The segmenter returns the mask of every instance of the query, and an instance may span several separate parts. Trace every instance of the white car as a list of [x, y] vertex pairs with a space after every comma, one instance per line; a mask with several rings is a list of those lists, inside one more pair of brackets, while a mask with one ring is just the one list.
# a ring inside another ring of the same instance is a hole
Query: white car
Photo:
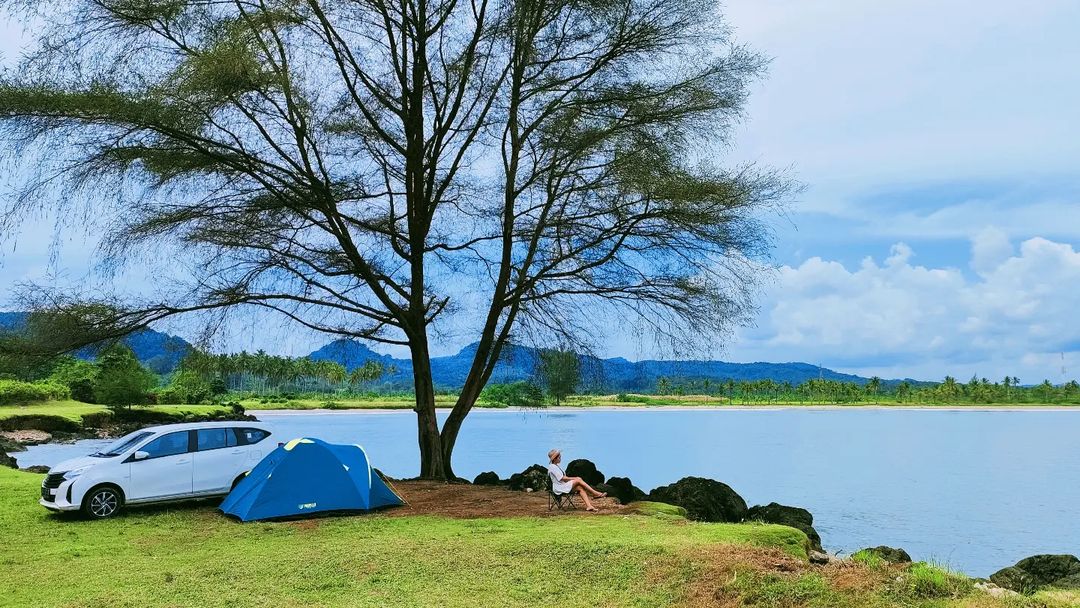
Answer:
[[51, 468], [42, 484], [40, 504], [53, 511], [82, 511], [89, 517], [101, 519], [115, 515], [123, 506], [219, 496], [225, 495], [275, 446], [267, 440], [271, 432], [255, 424], [244, 422], [210, 422], [166, 425], [146, 428], [126, 435], [104, 449], [91, 455], [62, 462]]

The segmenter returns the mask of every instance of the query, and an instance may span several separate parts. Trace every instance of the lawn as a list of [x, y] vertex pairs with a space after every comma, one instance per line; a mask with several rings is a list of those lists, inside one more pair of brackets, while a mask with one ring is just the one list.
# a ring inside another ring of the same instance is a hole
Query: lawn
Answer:
[[[835, 572], [806, 565], [801, 548], [806, 540], [799, 531], [778, 526], [687, 523], [679, 518], [621, 514], [469, 519], [453, 519], [431, 515], [395, 517], [378, 514], [281, 523], [239, 524], [222, 517], [207, 503], [134, 510], [115, 520], [95, 522], [50, 514], [35, 504], [41, 476], [0, 468], [0, 539], [0, 606], [140, 607], [153, 606], [370, 606], [374, 607], [457, 606], [616, 606], [753, 605], [789, 608], [820, 606], [947, 607], [1066, 606], [1059, 602], [1005, 604], [970, 591], [970, 584], [946, 597], [919, 598], [887, 590], [897, 573], [874, 574], [856, 563]], [[867, 585], [850, 585], [853, 574], [867, 574]]]

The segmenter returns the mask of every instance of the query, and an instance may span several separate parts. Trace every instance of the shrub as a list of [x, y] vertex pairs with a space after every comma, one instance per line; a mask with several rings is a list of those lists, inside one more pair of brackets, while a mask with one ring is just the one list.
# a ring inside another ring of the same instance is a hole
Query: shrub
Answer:
[[69, 356], [60, 359], [49, 376], [49, 380], [68, 387], [71, 398], [81, 402], [94, 403], [93, 381], [97, 372], [96, 366], [92, 363]]
[[0, 380], [0, 405], [20, 405], [51, 400], [66, 399], [70, 397], [70, 391], [66, 386], [53, 382], [41, 382], [33, 383], [14, 380]]
[[480, 396], [480, 400], [490, 404], [517, 407], [543, 407], [543, 391], [531, 382], [521, 381], [507, 384], [491, 384], [484, 389]]
[[93, 384], [91, 379], [81, 378], [71, 382], [69, 385], [70, 394], [72, 399], [86, 403], [94, 403], [94, 397]]

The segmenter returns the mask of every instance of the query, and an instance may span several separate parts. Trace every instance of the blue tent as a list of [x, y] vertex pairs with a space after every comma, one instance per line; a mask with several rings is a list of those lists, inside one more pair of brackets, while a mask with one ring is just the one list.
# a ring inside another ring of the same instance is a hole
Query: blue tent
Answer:
[[329, 511], [365, 511], [381, 507], [402, 505], [403, 501], [372, 468], [363, 448], [357, 445], [335, 445], [316, 439], [301, 438], [293, 440], [271, 452], [230, 492], [220, 507], [220, 511], [246, 521], [300, 516]]

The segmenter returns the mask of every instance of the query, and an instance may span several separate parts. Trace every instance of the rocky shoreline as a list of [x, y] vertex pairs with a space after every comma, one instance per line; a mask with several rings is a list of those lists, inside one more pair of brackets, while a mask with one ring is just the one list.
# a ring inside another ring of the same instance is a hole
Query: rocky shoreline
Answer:
[[[637, 502], [663, 503], [679, 508], [688, 519], [696, 521], [734, 523], [757, 522], [789, 526], [804, 531], [808, 540], [807, 552], [811, 563], [822, 565], [853, 560], [868, 561], [891, 565], [912, 563], [911, 556], [902, 549], [884, 546], [866, 548], [845, 557], [829, 553], [822, 547], [820, 534], [813, 528], [813, 515], [804, 508], [776, 503], [748, 507], [744, 499], [728, 485], [715, 480], [697, 477], [685, 477], [671, 484], [658, 487], [647, 493], [634, 485], [628, 477], [607, 477], [586, 459], [577, 459], [567, 464], [565, 471], [568, 476], [580, 477], [591, 486], [626, 504]], [[988, 579], [976, 579], [976, 586], [994, 597], [1029, 594], [1045, 589], [1080, 590], [1080, 559], [1071, 555], [1053, 555], [1046, 554], [1028, 557], [991, 575]], [[546, 492], [549, 486], [547, 469], [539, 464], [535, 464], [503, 481], [492, 471], [482, 473], [473, 480], [474, 485], [505, 486], [509, 491]]]

